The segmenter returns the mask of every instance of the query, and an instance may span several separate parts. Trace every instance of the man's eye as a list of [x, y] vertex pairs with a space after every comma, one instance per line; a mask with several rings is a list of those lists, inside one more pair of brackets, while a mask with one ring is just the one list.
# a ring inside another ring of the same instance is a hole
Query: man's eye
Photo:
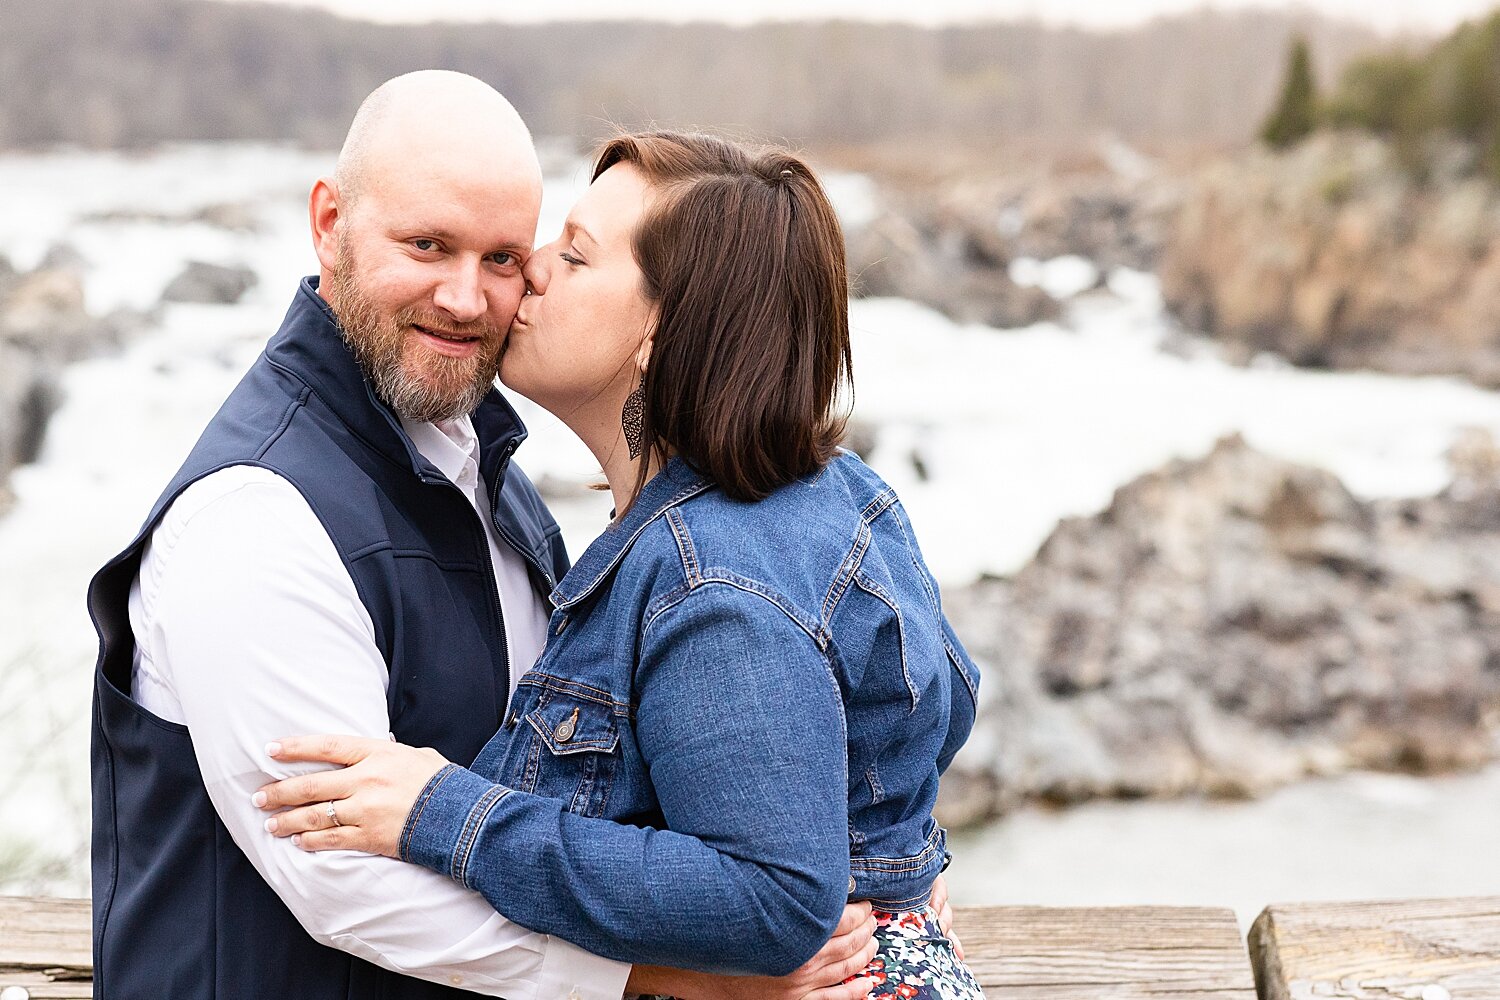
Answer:
[[429, 252], [437, 249], [437, 244], [435, 240], [424, 238], [419, 238], [412, 241], [412, 245], [421, 252]]
[[493, 262], [501, 266], [512, 266], [519, 263], [518, 257], [514, 252], [506, 251], [502, 251], [491, 254], [490, 258]]

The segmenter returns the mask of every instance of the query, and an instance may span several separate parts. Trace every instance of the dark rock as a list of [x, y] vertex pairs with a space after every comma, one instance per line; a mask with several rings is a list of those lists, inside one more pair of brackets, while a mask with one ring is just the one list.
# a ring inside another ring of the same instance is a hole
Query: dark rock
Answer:
[[1060, 305], [1039, 289], [1019, 286], [1008, 275], [1009, 256], [998, 236], [973, 220], [924, 221], [922, 228], [898, 213], [887, 213], [849, 236], [849, 259], [854, 295], [861, 297], [902, 297], [929, 305], [958, 322], [983, 324], [1000, 328], [1022, 327], [1060, 315]]
[[1101, 288], [1109, 271], [1121, 267], [1154, 269], [1168, 223], [1176, 211], [1179, 188], [1173, 177], [1152, 172], [1124, 174], [1102, 169], [1094, 172], [1072, 173], [1044, 169], [1028, 174], [940, 180], [882, 188], [882, 211], [873, 221], [848, 231], [848, 257], [855, 296], [899, 296], [925, 303], [959, 321], [1012, 329], [1061, 316], [1062, 306], [1039, 288], [1018, 286], [1009, 276], [1011, 261], [1021, 257], [1048, 259], [1071, 254], [1085, 257], [1099, 266]]
[[251, 269], [241, 266], [229, 266], [193, 261], [180, 274], [169, 283], [162, 295], [163, 302], [211, 304], [235, 304], [257, 283], [257, 277]]
[[0, 254], [0, 301], [4, 301], [8, 297], [10, 290], [19, 274], [9, 259]]
[[17, 275], [7, 262], [0, 269], [0, 484], [16, 465], [34, 461], [39, 454], [48, 421], [61, 402], [61, 371], [66, 365], [115, 346], [139, 324], [140, 318], [124, 312], [97, 318], [85, 309], [81, 258], [67, 248], [54, 248], [38, 269]]
[[1031, 563], [1011, 580], [990, 580], [944, 596], [949, 616], [986, 673], [980, 724], [955, 767], [954, 784], [984, 788], [978, 800], [999, 811], [1026, 800], [1076, 801], [1093, 796], [1252, 795], [1305, 775], [1365, 766], [1429, 772], [1478, 765], [1500, 753], [1500, 514], [1500, 448], [1477, 432], [1454, 446], [1455, 483], [1439, 497], [1368, 503], [1353, 497], [1331, 474], [1271, 459], [1230, 437], [1201, 460], [1174, 462], [1119, 489], [1107, 512], [1062, 522]]
[[244, 203], [224, 202], [205, 206], [194, 213], [192, 219], [215, 227], [243, 233], [257, 232], [261, 229], [260, 221], [252, 206]]
[[39, 272], [66, 271], [81, 278], [87, 269], [87, 261], [79, 251], [70, 244], [60, 243], [51, 246], [35, 270]]

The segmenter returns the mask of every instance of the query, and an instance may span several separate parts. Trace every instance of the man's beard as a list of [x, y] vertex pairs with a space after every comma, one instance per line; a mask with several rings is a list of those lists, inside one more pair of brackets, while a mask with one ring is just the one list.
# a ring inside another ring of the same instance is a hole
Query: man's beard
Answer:
[[[505, 339], [485, 322], [458, 323], [412, 306], [388, 315], [363, 289], [356, 276], [358, 270], [349, 245], [340, 239], [338, 263], [329, 281], [329, 300], [344, 339], [379, 397], [402, 418], [414, 421], [433, 422], [472, 413], [493, 385]], [[424, 348], [416, 339], [412, 324], [481, 339], [475, 354], [466, 358], [449, 357]]]

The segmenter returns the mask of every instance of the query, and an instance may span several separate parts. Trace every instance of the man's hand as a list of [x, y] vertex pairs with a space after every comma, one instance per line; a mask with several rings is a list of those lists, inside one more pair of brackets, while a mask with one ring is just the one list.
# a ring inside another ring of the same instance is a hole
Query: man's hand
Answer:
[[953, 913], [949, 901], [948, 889], [944, 878], [940, 874], [934, 882], [931, 894], [930, 905], [936, 913], [940, 928], [953, 945], [956, 955], [960, 960], [964, 960], [965, 956], [959, 937], [952, 931]]
[[847, 983], [843, 981], [865, 969], [876, 954], [877, 944], [873, 937], [876, 925], [868, 902], [847, 905], [833, 936], [815, 956], [797, 970], [785, 977], [721, 976], [638, 965], [632, 973], [627, 989], [634, 993], [655, 993], [675, 996], [687, 1000], [862, 1000], [875, 986], [874, 980], [862, 979]]

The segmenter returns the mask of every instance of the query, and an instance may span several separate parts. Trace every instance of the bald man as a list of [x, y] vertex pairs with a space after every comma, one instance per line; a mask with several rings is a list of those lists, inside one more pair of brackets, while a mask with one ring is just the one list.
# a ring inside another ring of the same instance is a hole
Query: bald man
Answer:
[[[133, 542], [94, 577], [88, 602], [101, 638], [93, 727], [95, 991], [103, 1000], [430, 999], [479, 994], [520, 999], [618, 1000], [628, 988], [700, 996], [856, 998], [867, 988], [833, 985], [869, 957], [858, 933], [844, 935], [789, 980], [720, 979], [620, 965], [506, 921], [476, 894], [434, 873], [387, 858], [299, 851], [267, 835], [251, 796], [260, 785], [294, 772], [264, 755], [266, 739], [294, 732], [346, 732], [435, 747], [451, 760], [471, 761], [500, 725], [511, 691], [544, 645], [549, 593], [569, 566], [556, 525], [511, 456], [527, 432], [493, 383], [506, 332], [525, 289], [521, 268], [533, 245], [543, 182], [530, 138], [516, 111], [488, 85], [460, 74], [422, 71], [383, 84], [359, 109], [333, 175], [316, 182], [309, 205], [319, 276], [302, 280], [280, 329], [208, 426]], [[855, 910], [843, 930], [863, 922]]]

